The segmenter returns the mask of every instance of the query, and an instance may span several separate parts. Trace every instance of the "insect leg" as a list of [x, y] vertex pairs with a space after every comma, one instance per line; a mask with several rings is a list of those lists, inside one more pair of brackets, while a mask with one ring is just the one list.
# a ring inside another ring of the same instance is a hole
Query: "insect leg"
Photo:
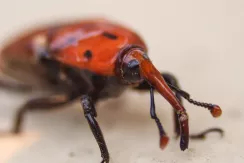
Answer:
[[81, 102], [84, 112], [84, 114], [88, 122], [94, 136], [100, 149], [101, 153], [101, 155], [102, 159], [103, 159], [101, 163], [109, 163], [109, 155], [106, 143], [103, 136], [102, 132], [95, 118], [97, 115], [95, 111], [95, 108], [93, 103], [90, 97], [86, 95], [83, 95], [81, 98]]
[[155, 120], [156, 123], [159, 130], [160, 140], [160, 148], [163, 149], [167, 146], [169, 139], [159, 119], [156, 114], [155, 106], [154, 95], [154, 91], [152, 87], [150, 89], [150, 98], [151, 102], [150, 111], [151, 118]]
[[31, 111], [40, 110], [49, 110], [56, 109], [56, 107], [66, 104], [70, 102], [75, 98], [73, 96], [72, 98], [67, 95], [63, 94], [58, 94], [48, 97], [42, 97], [34, 99], [32, 99], [27, 102], [18, 110], [14, 120], [14, 125], [12, 131], [12, 132], [17, 134], [17, 133], [21, 132], [21, 130], [24, 118], [27, 112]]
[[[56, 109], [56, 107], [64, 105], [69, 103], [80, 96], [82, 91], [83, 92], [87, 92], [88, 91], [90, 87], [89, 86], [82, 77], [77, 74], [79, 73], [75, 73], [71, 70], [67, 68], [60, 69], [56, 64], [58, 63], [47, 60], [42, 60], [42, 64], [43, 62], [47, 68], [49, 73], [48, 80], [53, 81], [54, 79], [57, 86], [58, 84], [59, 88], [59, 90], [58, 88], [59, 93], [52, 95], [48, 97], [43, 97], [32, 99], [28, 101], [21, 107], [19, 109], [16, 114], [14, 126], [12, 132], [15, 133], [19, 133], [21, 129], [23, 122], [25, 114], [30, 111], [41, 110], [51, 110]], [[62, 78], [58, 75], [61, 73], [63, 74], [63, 78]]]
[[[179, 88], [179, 86], [177, 80], [174, 76], [167, 73], [163, 73], [162, 75], [165, 80], [167, 83], [176, 87]], [[174, 132], [175, 130], [176, 137], [177, 139], [180, 135], [180, 127], [178, 119], [178, 116], [176, 112], [173, 112], [174, 122]], [[177, 92], [175, 92], [175, 95], [180, 102], [181, 103], [182, 103], [182, 99], [179, 93]]]
[[[177, 80], [173, 76], [169, 74], [163, 73], [162, 75], [165, 80], [169, 86], [172, 85], [176, 86], [177, 88], [178, 86]], [[180, 128], [178, 119], [178, 115], [174, 112], [173, 115], [174, 113], [174, 127], [177, 139], [180, 135]], [[135, 88], [135, 89], [140, 90], [151, 90], [151, 86], [148, 84], [149, 83], [145, 81], [143, 82], [139, 85], [136, 87]], [[175, 93], [175, 94], [177, 98], [181, 103], [182, 101], [182, 99], [180, 95], [176, 92]]]

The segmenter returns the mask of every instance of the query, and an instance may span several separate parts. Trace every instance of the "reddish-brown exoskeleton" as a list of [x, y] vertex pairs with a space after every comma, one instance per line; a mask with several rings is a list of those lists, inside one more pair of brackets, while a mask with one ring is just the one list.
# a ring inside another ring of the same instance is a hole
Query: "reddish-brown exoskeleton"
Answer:
[[20, 37], [3, 48], [1, 52], [1, 71], [10, 76], [23, 82], [25, 87], [35, 88], [37, 86], [47, 88], [55, 94], [47, 97], [42, 97], [30, 100], [20, 108], [16, 116], [14, 126], [12, 132], [19, 133], [25, 113], [31, 110], [45, 109], [48, 110], [61, 105], [69, 103], [77, 98], [81, 98], [81, 104], [84, 110], [84, 114], [99, 145], [103, 160], [102, 162], [109, 162], [109, 154], [101, 131], [95, 118], [97, 115], [94, 104], [100, 99], [118, 96], [122, 93], [125, 87], [129, 85], [137, 85], [134, 89], [141, 90], [150, 90], [151, 100], [151, 106], [150, 108], [151, 118], [155, 120], [160, 133], [160, 146], [163, 150], [168, 142], [168, 138], [156, 114], [153, 93], [154, 89], [162, 95], [174, 108], [175, 126], [175, 131], [177, 135], [181, 136], [180, 143], [181, 150], [188, 148], [189, 137], [196, 138], [202, 138], [209, 132], [213, 131], [222, 132], [222, 130], [216, 128], [207, 130], [199, 135], [189, 136], [188, 121], [188, 116], [181, 102], [181, 96], [196, 106], [204, 107], [209, 109], [214, 118], [221, 115], [221, 110], [219, 106], [195, 101], [191, 99], [189, 94], [179, 88], [175, 77], [166, 73], [161, 73], [157, 70], [149, 59], [146, 46], [143, 40], [136, 34], [130, 30], [124, 27], [106, 20], [85, 20], [83, 21], [46, 27], [36, 30], [29, 34]]

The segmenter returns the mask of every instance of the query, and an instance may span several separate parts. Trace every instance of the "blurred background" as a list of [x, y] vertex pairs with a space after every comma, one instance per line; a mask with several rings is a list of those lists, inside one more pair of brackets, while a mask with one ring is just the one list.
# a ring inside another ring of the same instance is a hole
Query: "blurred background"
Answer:
[[[243, 74], [244, 66], [244, 0], [207, 0], [203, 1], [187, 0], [183, 1], [179, 0], [155, 0], [151, 1], [145, 0], [75, 0], [71, 1], [65, 0], [42, 1], [20, 0], [0, 0], [0, 45], [20, 32], [42, 24], [53, 23], [57, 21], [67, 21], [92, 17], [106, 18], [118, 22], [135, 30], [146, 42], [149, 48], [149, 54], [152, 61], [159, 70], [175, 74], [180, 81], [180, 85], [196, 99], [203, 101], [216, 103], [222, 107], [223, 115], [217, 119], [212, 118], [207, 110], [193, 106], [184, 101], [190, 117], [190, 133], [196, 133], [212, 126], [222, 127], [226, 131], [223, 139], [217, 134], [210, 134], [205, 141], [190, 141], [188, 150], [181, 152], [179, 146], [179, 140], [174, 140], [172, 109], [168, 103], [159, 95], [155, 97], [158, 114], [171, 140], [167, 148], [163, 151], [159, 150], [158, 139], [158, 132], [154, 121], [149, 118], [149, 94], [130, 91], [118, 98], [99, 102], [97, 106], [98, 114], [98, 120], [103, 131], [111, 156], [112, 162], [119, 163], [189, 163], [244, 162], [244, 133], [243, 129], [244, 119], [243, 101], [244, 87], [244, 78]], [[81, 110], [78, 102], [53, 112], [29, 113], [24, 124], [24, 132], [19, 136], [0, 136], [0, 162], [15, 163], [57, 163], [96, 163], [100, 161], [100, 152]], [[10, 129], [15, 111], [30, 95], [1, 90], [0, 95], [1, 106], [0, 111], [0, 129], [6, 131]]]

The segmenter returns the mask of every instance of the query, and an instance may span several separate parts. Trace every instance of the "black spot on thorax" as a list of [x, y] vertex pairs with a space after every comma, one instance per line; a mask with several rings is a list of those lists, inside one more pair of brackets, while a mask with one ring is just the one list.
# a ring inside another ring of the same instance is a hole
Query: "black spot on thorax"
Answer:
[[119, 37], [111, 33], [105, 32], [103, 32], [102, 35], [112, 40], [115, 40]]
[[92, 58], [92, 52], [90, 50], [86, 50], [84, 53], [84, 58], [85, 56], [88, 60]]

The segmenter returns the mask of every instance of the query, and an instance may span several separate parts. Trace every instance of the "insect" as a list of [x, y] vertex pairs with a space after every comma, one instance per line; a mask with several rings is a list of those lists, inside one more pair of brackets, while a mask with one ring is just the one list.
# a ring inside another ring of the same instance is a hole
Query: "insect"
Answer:
[[[219, 117], [222, 112], [218, 105], [210, 104], [196, 101], [192, 99], [188, 93], [180, 89], [177, 81], [175, 77], [168, 73], [160, 73], [154, 66], [148, 56], [147, 48], [143, 40], [134, 32], [129, 29], [118, 24], [107, 20], [98, 20], [94, 19], [75, 22], [52, 25], [34, 30], [28, 34], [20, 36], [13, 40], [2, 49], [0, 57], [0, 64], [1, 72], [21, 82], [19, 87], [35, 89], [36, 88], [45, 88], [52, 93], [42, 97], [31, 99], [19, 108], [15, 117], [12, 132], [17, 134], [21, 132], [24, 117], [28, 111], [43, 110], [50, 110], [62, 105], [70, 103], [75, 100], [80, 98], [81, 106], [84, 111], [84, 115], [88, 123], [100, 149], [103, 163], [109, 163], [109, 153], [102, 132], [96, 119], [97, 115], [95, 105], [98, 100], [115, 97], [119, 96], [128, 86], [132, 86], [136, 90], [146, 90], [150, 91], [150, 98], [151, 102], [150, 109], [151, 118], [155, 120], [159, 131], [160, 141], [159, 140], [160, 148], [165, 148], [169, 139], [155, 111], [154, 89], [160, 94], [171, 104], [174, 109], [175, 132], [177, 136], [180, 136], [180, 147], [182, 151], [188, 148], [189, 138], [202, 138], [209, 132], [223, 132], [218, 128], [211, 128], [197, 135], [189, 135], [188, 120], [188, 116], [186, 111], [182, 104], [182, 97], [192, 104], [207, 108], [211, 113], [213, 117]], [[10, 83], [6, 84], [3, 86], [14, 86]]]

